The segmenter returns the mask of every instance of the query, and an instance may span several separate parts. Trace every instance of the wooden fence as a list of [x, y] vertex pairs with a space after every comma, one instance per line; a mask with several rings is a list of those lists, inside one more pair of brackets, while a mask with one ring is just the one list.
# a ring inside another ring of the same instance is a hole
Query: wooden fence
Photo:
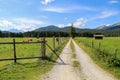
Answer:
[[[105, 50], [100, 47], [102, 47], [102, 43], [100, 42], [96, 45], [98, 45], [98, 48], [95, 49], [97, 49], [104, 52]], [[118, 49], [116, 48], [114, 48], [114, 51], [112, 52], [114, 55], [116, 59], [118, 53]], [[90, 43], [92, 47], [92, 48], [96, 48], [94, 46], [94, 42], [92, 40], [92, 43]]]
[[[14, 64], [15, 62], [16, 64], [17, 60], [28, 59], [40, 58], [45, 59], [46, 57], [46, 46], [48, 46], [51, 51], [59, 58], [60, 58], [60, 59], [63, 63], [63, 60], [57, 55], [55, 51], [56, 47], [55, 45], [57, 40], [58, 44], [59, 47], [61, 42], [62, 43], [67, 39], [63, 38], [57, 38], [53, 37], [53, 46], [52, 47], [50, 46], [49, 45], [46, 40], [45, 38], [41, 38], [41, 40], [35, 42], [29, 41], [31, 42], [23, 42], [25, 41], [21, 42], [16, 42], [15, 38], [14, 40], [13, 38], [13, 42], [0, 42], [0, 44], [4, 44], [4, 45], [8, 44], [12, 44], [13, 46], [13, 50], [14, 54], [13, 52], [14, 57], [12, 58], [4, 58], [0, 59], [0, 61], [14, 60]], [[42, 56], [38, 56], [24, 57], [19, 58], [17, 57], [16, 48], [16, 44], [41, 44], [41, 51], [40, 49]], [[56, 38], [56, 42], [55, 40]], [[61, 39], [62, 39], [62, 40], [61, 41]]]
[[[99, 58], [99, 60], [103, 60], [104, 62], [107, 62], [109, 66], [110, 65], [111, 66], [112, 65], [112, 66], [120, 66], [120, 58], [118, 57], [118, 54], [119, 52], [118, 52], [118, 49], [116, 48], [113, 49], [113, 51], [112, 50], [110, 52], [104, 48], [104, 49], [102, 45], [104, 45], [102, 42], [99, 42], [96, 45], [95, 42], [92, 41], [91, 42], [86, 40], [81, 40], [80, 42], [82, 42], [85, 46], [90, 47], [94, 50], [98, 52], [95, 52], [96, 57], [97, 56], [97, 58]], [[110, 49], [110, 48], [109, 48]], [[112, 49], [112, 48], [111, 49]]]

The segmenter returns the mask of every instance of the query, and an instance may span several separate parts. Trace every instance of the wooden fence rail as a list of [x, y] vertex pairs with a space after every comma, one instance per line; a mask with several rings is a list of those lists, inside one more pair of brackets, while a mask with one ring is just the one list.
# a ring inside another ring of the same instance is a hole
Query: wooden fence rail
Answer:
[[[15, 58], [6, 58], [0, 59], [0, 61], [14, 60], [14, 64], [15, 62], [16, 64], [17, 60], [28, 59], [41, 58], [45, 58], [46, 56], [45, 52], [46, 54], [45, 50], [46, 52], [45, 43], [48, 42], [44, 39], [46, 38], [42, 38], [42, 40], [41, 41], [33, 42], [16, 42], [15, 38], [14, 40], [13, 38], [13, 42], [0, 42], [0, 44], [13, 44], [13, 48], [14, 54], [13, 53], [14, 57]], [[41, 52], [42, 56], [37, 56], [27, 57], [17, 58], [16, 48], [16, 44], [39, 44], [37, 43], [41, 43]]]
[[[13, 52], [14, 57], [12, 58], [4, 58], [0, 59], [0, 61], [3, 61], [14, 60], [14, 64], [15, 62], [16, 64], [17, 60], [28, 59], [40, 58], [45, 59], [46, 57], [46, 45], [47, 45], [49, 49], [50, 47], [50, 50], [54, 52], [55, 55], [59, 58], [60, 58], [60, 59], [63, 63], [63, 60], [56, 54], [55, 50], [56, 46], [55, 45], [57, 40], [59, 46], [60, 42], [59, 41], [60, 38], [57, 38], [53, 37], [53, 46], [51, 47], [48, 45], [46, 40], [44, 39], [46, 38], [43, 38], [39, 41], [35, 42], [31, 41], [32, 42], [16, 42], [15, 38], [14, 40], [13, 38], [13, 42], [0, 42], [0, 44], [6, 44], [4, 45], [9, 44], [13, 44], [13, 48], [14, 54]], [[41, 50], [40, 54], [41, 52], [42, 56], [38, 56], [24, 57], [19, 58], [21, 57], [18, 58], [17, 56], [16, 49], [16, 44], [41, 44], [41, 49], [39, 50]], [[52, 48], [53, 48], [53, 49], [52, 50]]]
[[[95, 49], [99, 50], [103, 52], [105, 51], [105, 47], [103, 50], [102, 48], [102, 44], [103, 43], [99, 42], [96, 47], [94, 41], [88, 42], [86, 40], [84, 41], [80, 41], [83, 43], [87, 46], [88, 46]], [[116, 47], [113, 52], [113, 56], [116, 58], [117, 58], [118, 50]]]

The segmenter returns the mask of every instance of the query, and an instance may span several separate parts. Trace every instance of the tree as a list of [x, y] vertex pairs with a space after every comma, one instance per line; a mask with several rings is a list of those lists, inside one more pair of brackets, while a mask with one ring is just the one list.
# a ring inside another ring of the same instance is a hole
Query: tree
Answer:
[[0, 37], [4, 36], [2, 35], [2, 31], [0, 31]]
[[70, 37], [75, 38], [76, 32], [75, 33], [75, 29], [73, 25], [73, 23], [70, 27]]

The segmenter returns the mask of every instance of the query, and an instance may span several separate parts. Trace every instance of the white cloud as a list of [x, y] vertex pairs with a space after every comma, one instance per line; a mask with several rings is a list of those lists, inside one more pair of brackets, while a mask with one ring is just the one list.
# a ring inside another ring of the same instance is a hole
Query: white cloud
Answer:
[[56, 7], [47, 7], [49, 8], [44, 8], [41, 10], [51, 12], [61, 13], [65, 13], [70, 12], [70, 9], [60, 8], [56, 8], [58, 7], [54, 8]]
[[63, 28], [67, 25], [62, 24], [58, 24], [58, 25], [59, 28]]
[[21, 18], [17, 18], [13, 20], [15, 21], [28, 24], [39, 24], [37, 25], [41, 24], [44, 24], [44, 22], [37, 20], [31, 19]]
[[58, 24], [58, 26], [59, 28], [63, 28], [69, 26], [71, 26], [71, 23], [67, 24]]
[[77, 27], [84, 26], [87, 21], [87, 19], [80, 17], [82, 18], [77, 19], [75, 22], [66, 24], [59, 24], [58, 27], [62, 28], [67, 26], [71, 26], [73, 24], [74, 27]]
[[87, 21], [87, 19], [80, 17], [82, 18], [77, 19], [73, 24], [74, 27], [77, 27], [84, 26]]
[[100, 19], [109, 18], [109, 17], [117, 15], [119, 12], [118, 11], [114, 11], [106, 10], [107, 11], [102, 11], [102, 12], [88, 19], [90, 20], [88, 21], [93, 20]]
[[111, 4], [115, 4], [120, 2], [117, 0], [110, 0], [109, 3]]
[[28, 20], [16, 19], [9, 21], [11, 20], [0, 19], [0, 30], [6, 30], [15, 29], [25, 31], [30, 31], [35, 29], [36, 25], [40, 24], [42, 22], [40, 22], [36, 20]]
[[56, 0], [43, 0], [41, 3], [45, 5], [47, 5], [47, 4], [52, 2]]
[[13, 23], [7, 20], [0, 20], [0, 26], [3, 26], [8, 27], [9, 25], [13, 25]]
[[26, 31], [30, 31], [35, 29], [35, 26], [34, 25], [24, 24], [19, 24], [21, 25], [16, 25], [12, 28], [19, 30], [21, 30], [25, 32]]
[[80, 10], [93, 11], [96, 9], [85, 6], [72, 6], [68, 7], [64, 6], [65, 7], [60, 7], [54, 6], [56, 7], [47, 7], [43, 8], [45, 7], [41, 8], [41, 10], [50, 12], [63, 13], [68, 13]]
[[118, 14], [118, 12], [114, 11], [104, 11], [100, 13], [102, 14], [97, 17], [99, 18], [107, 18]]

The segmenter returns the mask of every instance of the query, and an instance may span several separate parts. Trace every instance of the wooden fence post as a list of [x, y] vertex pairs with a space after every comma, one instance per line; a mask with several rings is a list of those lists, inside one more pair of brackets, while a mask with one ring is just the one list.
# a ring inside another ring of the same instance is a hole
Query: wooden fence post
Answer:
[[101, 47], [101, 43], [99, 42], [98, 47], [99, 51]]
[[42, 38], [41, 41], [42, 41], [41, 44], [41, 48], [42, 58], [45, 59], [46, 57], [46, 42], [45, 38]]
[[53, 48], [55, 51], [55, 36], [53, 36]]
[[117, 48], [114, 49], [114, 55], [116, 59], [117, 56]]
[[56, 41], [57, 41], [59, 47], [59, 37], [56, 37]]
[[18, 62], [16, 60], [16, 50], [15, 39], [13, 39], [13, 43], [14, 51], [14, 63]]
[[94, 42], [92, 40], [92, 48], [94, 48]]
[[59, 46], [61, 46], [61, 37], [59, 37]]

